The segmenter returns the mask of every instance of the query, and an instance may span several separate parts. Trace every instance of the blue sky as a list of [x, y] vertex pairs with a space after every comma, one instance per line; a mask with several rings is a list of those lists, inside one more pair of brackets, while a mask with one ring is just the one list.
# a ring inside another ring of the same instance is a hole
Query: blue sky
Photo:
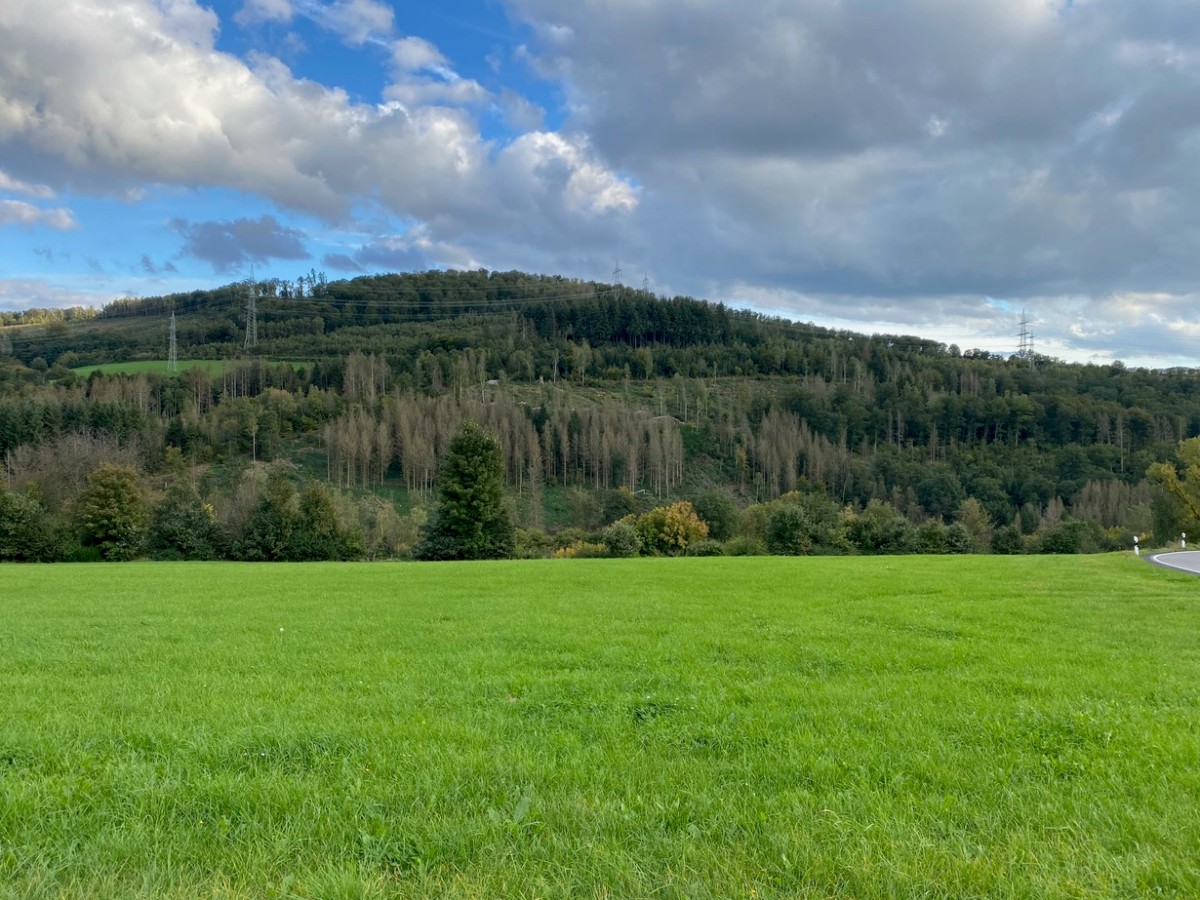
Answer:
[[487, 0], [402, 4], [371, 0], [79, 0], [70, 4], [7, 0], [0, 8], [0, 308], [77, 304], [219, 285], [250, 276], [293, 278], [314, 268], [330, 277], [442, 267], [512, 269], [608, 280], [619, 259], [625, 281], [858, 331], [918, 334], [971, 348], [1013, 352], [1022, 309], [1032, 323], [1038, 350], [1069, 359], [1197, 366], [1200, 251], [1200, 7], [1166, 0], [765, 0]]

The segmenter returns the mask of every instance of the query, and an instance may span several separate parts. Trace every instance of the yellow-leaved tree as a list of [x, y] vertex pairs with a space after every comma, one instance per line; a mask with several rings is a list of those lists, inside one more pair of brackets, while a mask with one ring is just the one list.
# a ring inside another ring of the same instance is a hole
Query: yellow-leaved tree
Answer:
[[1177, 501], [1185, 517], [1187, 530], [1193, 530], [1200, 526], [1200, 437], [1181, 440], [1177, 446], [1175, 462], [1161, 462], [1152, 464], [1146, 472], [1149, 480], [1162, 486], [1166, 493]]

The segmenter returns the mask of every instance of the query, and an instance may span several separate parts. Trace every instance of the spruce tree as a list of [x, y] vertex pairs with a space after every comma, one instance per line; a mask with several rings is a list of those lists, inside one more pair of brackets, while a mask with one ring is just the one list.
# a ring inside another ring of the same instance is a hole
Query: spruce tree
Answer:
[[512, 555], [514, 544], [514, 528], [504, 504], [503, 491], [503, 460], [498, 439], [478, 424], [468, 420], [450, 445], [438, 473], [439, 504], [432, 515], [416, 553], [418, 558], [432, 560], [464, 559], [469, 560], [506, 558]]

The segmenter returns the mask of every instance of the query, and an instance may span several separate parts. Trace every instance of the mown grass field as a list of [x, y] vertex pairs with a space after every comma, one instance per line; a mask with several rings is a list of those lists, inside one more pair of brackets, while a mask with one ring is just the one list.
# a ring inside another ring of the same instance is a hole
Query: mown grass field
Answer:
[[687, 559], [347, 565], [132, 564], [0, 567], [0, 897], [1200, 897], [1200, 581], [1121, 556], [1045, 558]]

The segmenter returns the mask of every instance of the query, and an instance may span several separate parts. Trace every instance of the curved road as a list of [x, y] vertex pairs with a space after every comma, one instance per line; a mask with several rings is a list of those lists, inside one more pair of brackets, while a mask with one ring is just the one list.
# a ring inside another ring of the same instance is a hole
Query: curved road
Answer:
[[1200, 575], [1200, 551], [1177, 551], [1152, 554], [1147, 556], [1148, 561], [1154, 564], [1179, 571]]

